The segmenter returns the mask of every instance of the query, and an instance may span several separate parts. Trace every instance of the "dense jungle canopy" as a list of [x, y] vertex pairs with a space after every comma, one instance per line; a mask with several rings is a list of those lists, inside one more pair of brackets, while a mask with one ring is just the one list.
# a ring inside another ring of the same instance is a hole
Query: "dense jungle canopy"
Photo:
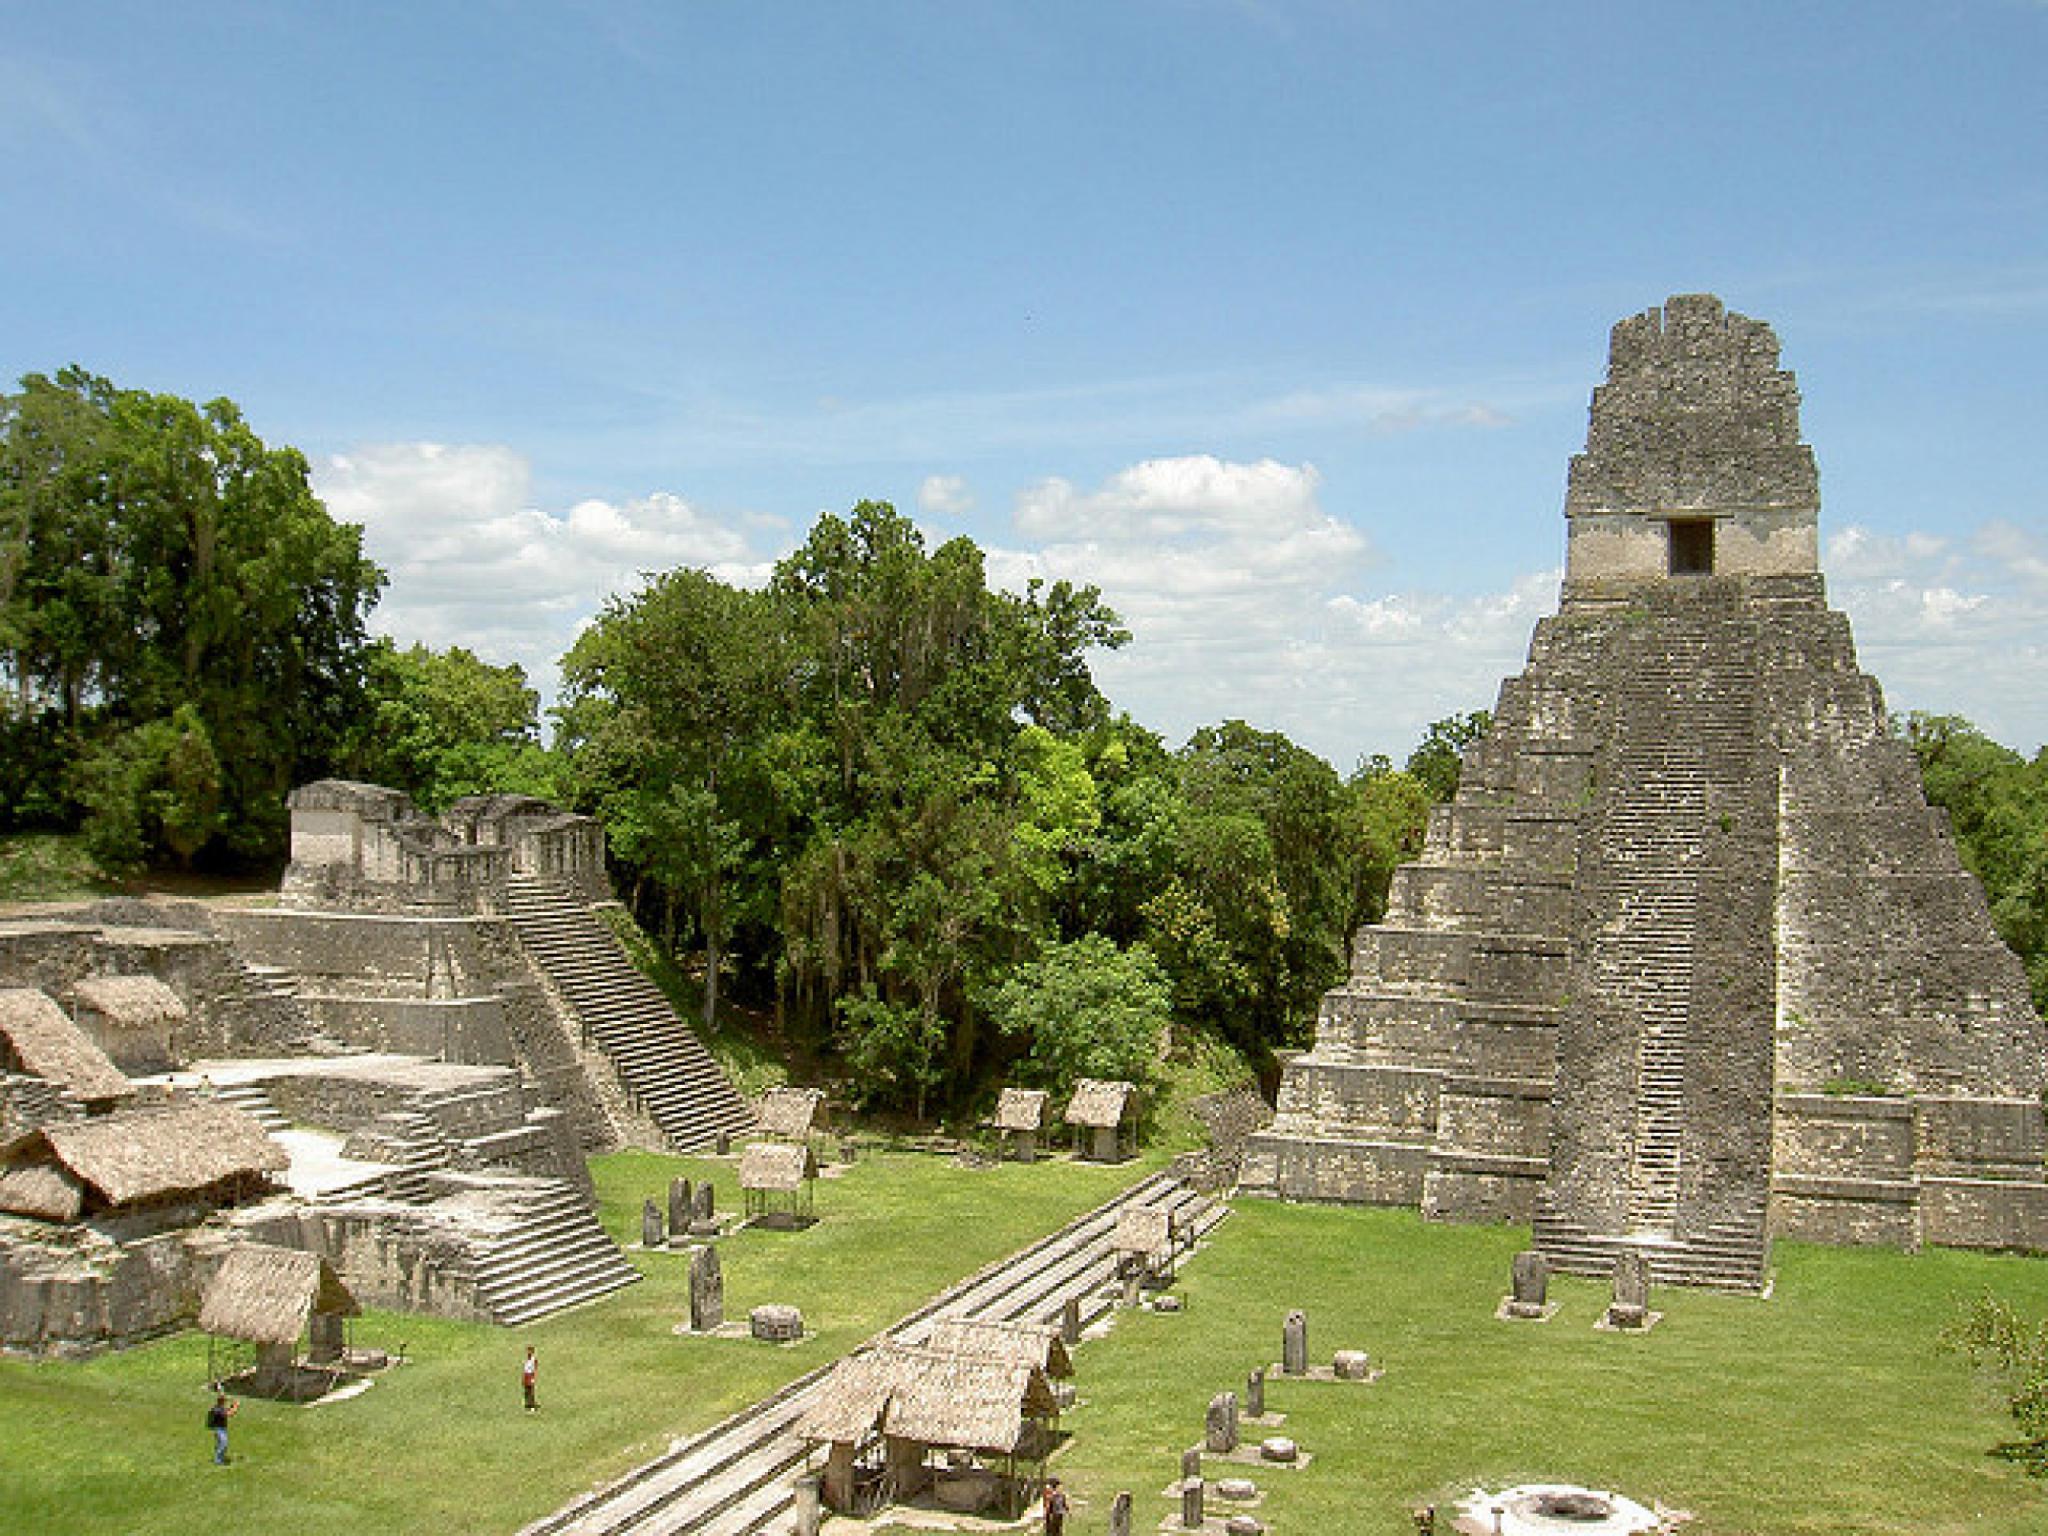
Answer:
[[[1348, 934], [1381, 914], [1394, 865], [1417, 852], [1429, 805], [1455, 791], [1460, 748], [1487, 729], [1483, 711], [1438, 721], [1403, 766], [1367, 758], [1347, 776], [1283, 736], [1234, 720], [1203, 728], [1177, 748], [1112, 708], [1093, 681], [1088, 657], [1131, 641], [1097, 590], [1059, 582], [1014, 594], [989, 587], [981, 551], [965, 537], [930, 548], [913, 523], [882, 502], [823, 517], [759, 590], [678, 568], [611, 602], [566, 655], [552, 743], [542, 744], [536, 694], [519, 667], [370, 638], [365, 624], [384, 582], [354, 527], [330, 519], [296, 450], [266, 448], [228, 400], [205, 404], [123, 389], [74, 368], [0, 396], [0, 828], [78, 832], [104, 866], [257, 864], [283, 857], [286, 789], [337, 772], [402, 788], [432, 811], [469, 792], [508, 789], [540, 794], [603, 819], [620, 892], [647, 928], [701, 976], [706, 1017], [729, 1000], [774, 1016], [788, 1044], [825, 1060], [866, 1103], [921, 1115], [964, 1104], [998, 1074], [1059, 1088], [1079, 1075], [1150, 1077], [1169, 1039], [1215, 1034], [1256, 1060], [1309, 1037], [1318, 997], [1343, 975]], [[1911, 715], [1901, 725], [2004, 934], [2048, 1002], [2048, 752], [2027, 761], [1954, 718]]]

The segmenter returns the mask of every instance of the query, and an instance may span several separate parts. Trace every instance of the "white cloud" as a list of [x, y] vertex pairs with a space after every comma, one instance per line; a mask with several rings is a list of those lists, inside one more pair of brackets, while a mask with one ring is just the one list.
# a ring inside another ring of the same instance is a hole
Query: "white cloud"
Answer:
[[965, 514], [975, 506], [975, 498], [966, 480], [962, 476], [933, 474], [924, 479], [917, 494], [917, 500], [920, 510], [934, 515], [957, 516]]
[[1829, 577], [1831, 601], [1851, 617], [1863, 669], [1879, 678], [1892, 709], [1958, 714], [1970, 719], [1994, 738], [2031, 755], [2048, 737], [2048, 703], [2039, 684], [2048, 660], [2048, 527], [1995, 519], [1954, 540], [1916, 531], [1886, 536], [1852, 525], [1829, 537], [1824, 567]]
[[518, 661], [547, 699], [554, 695], [556, 662], [607, 597], [636, 590], [643, 574], [685, 565], [707, 567], [723, 579], [752, 585], [765, 579], [767, 567], [744, 533], [664, 491], [620, 504], [586, 498], [559, 515], [532, 506], [530, 466], [522, 455], [502, 445], [370, 444], [318, 464], [314, 484], [336, 518], [364, 526], [366, 552], [389, 572], [390, 582], [372, 627], [401, 641], [466, 646], [490, 661]]
[[991, 551], [991, 580], [1016, 588], [1035, 575], [1098, 585], [1135, 636], [1130, 648], [1096, 660], [1097, 677], [1118, 706], [1177, 741], [1198, 725], [1236, 716], [1285, 733], [1346, 769], [1365, 751], [1405, 752], [1429, 721], [1453, 711], [1490, 705], [1500, 677], [1515, 668], [1534, 620], [1555, 598], [1556, 572], [1530, 575], [1508, 592], [1462, 599], [1366, 592], [1362, 586], [1376, 559], [1367, 533], [1322, 509], [1320, 476], [1313, 466], [1189, 457], [1146, 461], [1116, 473], [1091, 492], [1054, 478], [1028, 489], [1016, 501], [1016, 529], [1037, 548]]

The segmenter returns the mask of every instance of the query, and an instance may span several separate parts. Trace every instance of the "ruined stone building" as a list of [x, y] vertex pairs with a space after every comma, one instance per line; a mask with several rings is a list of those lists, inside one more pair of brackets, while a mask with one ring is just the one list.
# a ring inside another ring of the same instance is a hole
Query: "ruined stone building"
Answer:
[[1385, 922], [1356, 936], [1349, 979], [1324, 1000], [1314, 1047], [1287, 1065], [1274, 1126], [1250, 1139], [1242, 1187], [1294, 1198], [1415, 1205], [1436, 1218], [1533, 1221], [1538, 1245], [1559, 1268], [1602, 1273], [1624, 1247], [1645, 1251], [1659, 1280], [1761, 1287], [1771, 1235], [1837, 1242], [2048, 1248], [2043, 1116], [2044, 1038], [2019, 962], [1994, 934], [1979, 884], [1960, 867], [1945, 818], [1926, 804], [1912, 752], [1890, 734], [1876, 681], [1859, 670], [1846, 617], [1828, 608], [1818, 561], [1818, 479], [1812, 451], [1800, 441], [1797, 388], [1768, 326], [1688, 295], [1615, 326], [1607, 382], [1594, 392], [1586, 449], [1569, 466], [1567, 561], [1559, 613], [1538, 623], [1524, 671], [1502, 684], [1490, 734], [1468, 750], [1456, 799], [1433, 813], [1422, 858], [1397, 872]]
[[116, 900], [26, 912], [0, 922], [0, 1350], [70, 1353], [134, 1341], [187, 1322], [223, 1249], [254, 1242], [321, 1256], [364, 1304], [518, 1324], [630, 1284], [639, 1276], [596, 1220], [584, 1152], [627, 1144], [695, 1150], [753, 1124], [753, 1112], [659, 991], [631, 964], [604, 919], [603, 841], [597, 823], [523, 796], [472, 797], [433, 819], [387, 788], [323, 780], [292, 795], [292, 861], [276, 906]]

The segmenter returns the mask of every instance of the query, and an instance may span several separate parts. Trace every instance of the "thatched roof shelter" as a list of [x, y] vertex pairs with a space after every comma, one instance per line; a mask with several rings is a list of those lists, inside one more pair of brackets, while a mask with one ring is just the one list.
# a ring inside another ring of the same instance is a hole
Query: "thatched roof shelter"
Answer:
[[289, 1345], [296, 1342], [315, 1313], [354, 1317], [362, 1311], [330, 1262], [319, 1254], [249, 1242], [230, 1251], [206, 1291], [198, 1320], [204, 1332], [266, 1345]]
[[251, 1116], [218, 1102], [195, 1100], [83, 1120], [45, 1124], [0, 1145], [0, 1167], [10, 1171], [35, 1166], [54, 1168], [81, 1187], [85, 1203], [114, 1208], [164, 1201], [235, 1186], [253, 1186], [289, 1166], [289, 1156]]
[[821, 1388], [816, 1403], [797, 1425], [797, 1434], [816, 1443], [857, 1443], [875, 1433], [927, 1445], [1001, 1455], [1015, 1455], [1028, 1439], [1033, 1421], [1055, 1417], [1058, 1406], [1045, 1372], [1027, 1363], [975, 1357], [886, 1342], [869, 1351], [841, 1361]]
[[1055, 1380], [1071, 1378], [1074, 1373], [1072, 1358], [1057, 1328], [1042, 1325], [944, 1317], [935, 1324], [926, 1342], [926, 1347], [938, 1352], [1030, 1365]]
[[17, 1059], [25, 1071], [61, 1086], [84, 1102], [107, 1102], [131, 1095], [134, 1087], [106, 1054], [41, 990], [22, 988], [0, 988], [0, 1048]]
[[82, 1207], [85, 1192], [78, 1181], [60, 1168], [46, 1164], [15, 1167], [0, 1173], [0, 1213], [24, 1216], [52, 1222], [68, 1222], [77, 1219]]
[[1170, 1213], [1162, 1209], [1146, 1207], [1127, 1207], [1119, 1211], [1113, 1237], [1113, 1250], [1120, 1255], [1136, 1255], [1151, 1261], [1167, 1260], [1172, 1256], [1173, 1236]]
[[780, 1193], [797, 1191], [803, 1183], [818, 1176], [818, 1165], [815, 1156], [806, 1145], [770, 1142], [750, 1142], [743, 1149], [738, 1181], [742, 1190]]
[[117, 1024], [132, 1028], [143, 1028], [184, 1021], [189, 1017], [189, 1010], [177, 993], [156, 977], [148, 975], [120, 975], [88, 978], [77, 983], [72, 990], [78, 1002], [98, 1012]]
[[993, 1121], [996, 1130], [1008, 1132], [1036, 1132], [1043, 1126], [1048, 1095], [1045, 1091], [1005, 1087], [1001, 1093]]
[[759, 1130], [763, 1135], [802, 1139], [811, 1133], [818, 1108], [825, 1095], [821, 1089], [778, 1086], [768, 1090], [759, 1107]]
[[1076, 1082], [1064, 1116], [1065, 1124], [1094, 1129], [1104, 1129], [1118, 1127], [1126, 1119], [1136, 1087], [1129, 1081], [1082, 1079]]

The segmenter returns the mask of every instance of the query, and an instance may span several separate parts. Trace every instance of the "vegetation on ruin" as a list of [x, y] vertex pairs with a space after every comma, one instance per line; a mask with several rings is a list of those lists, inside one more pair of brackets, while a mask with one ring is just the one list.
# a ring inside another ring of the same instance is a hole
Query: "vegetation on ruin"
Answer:
[[79, 900], [106, 894], [119, 886], [93, 859], [77, 838], [56, 834], [25, 833], [0, 838], [0, 903]]
[[2025, 964], [2036, 1008], [2048, 1013], [2048, 748], [2029, 759], [1988, 739], [1977, 728], [1959, 717], [1912, 713], [1896, 726], [1917, 756], [1930, 802], [1948, 811], [1963, 864], [1984, 884], [1994, 926]]
[[[866, 1157], [818, 1189], [819, 1224], [803, 1232], [744, 1231], [720, 1243], [728, 1316], [769, 1300], [797, 1304], [817, 1334], [789, 1348], [679, 1337], [671, 1330], [688, 1316], [688, 1255], [629, 1253], [647, 1279], [600, 1301], [516, 1330], [376, 1311], [353, 1325], [362, 1344], [404, 1348], [410, 1360], [352, 1399], [312, 1407], [246, 1400], [233, 1423], [233, 1464], [215, 1469], [205, 1431], [207, 1343], [196, 1331], [82, 1362], [0, 1362], [0, 1529], [63, 1536], [207, 1536], [222, 1531], [321, 1533], [433, 1531], [446, 1536], [502, 1536], [664, 1449], [672, 1435], [702, 1428], [844, 1352], [956, 1280], [1107, 1199], [1139, 1170], [1050, 1161], [969, 1171], [950, 1158], [887, 1152]], [[721, 1211], [739, 1206], [734, 1165], [625, 1152], [593, 1160], [606, 1228], [623, 1243], [638, 1243], [641, 1199], [664, 1194], [670, 1176], [714, 1177]], [[520, 1408], [516, 1372], [526, 1343], [539, 1349], [541, 1412], [528, 1417]]]

